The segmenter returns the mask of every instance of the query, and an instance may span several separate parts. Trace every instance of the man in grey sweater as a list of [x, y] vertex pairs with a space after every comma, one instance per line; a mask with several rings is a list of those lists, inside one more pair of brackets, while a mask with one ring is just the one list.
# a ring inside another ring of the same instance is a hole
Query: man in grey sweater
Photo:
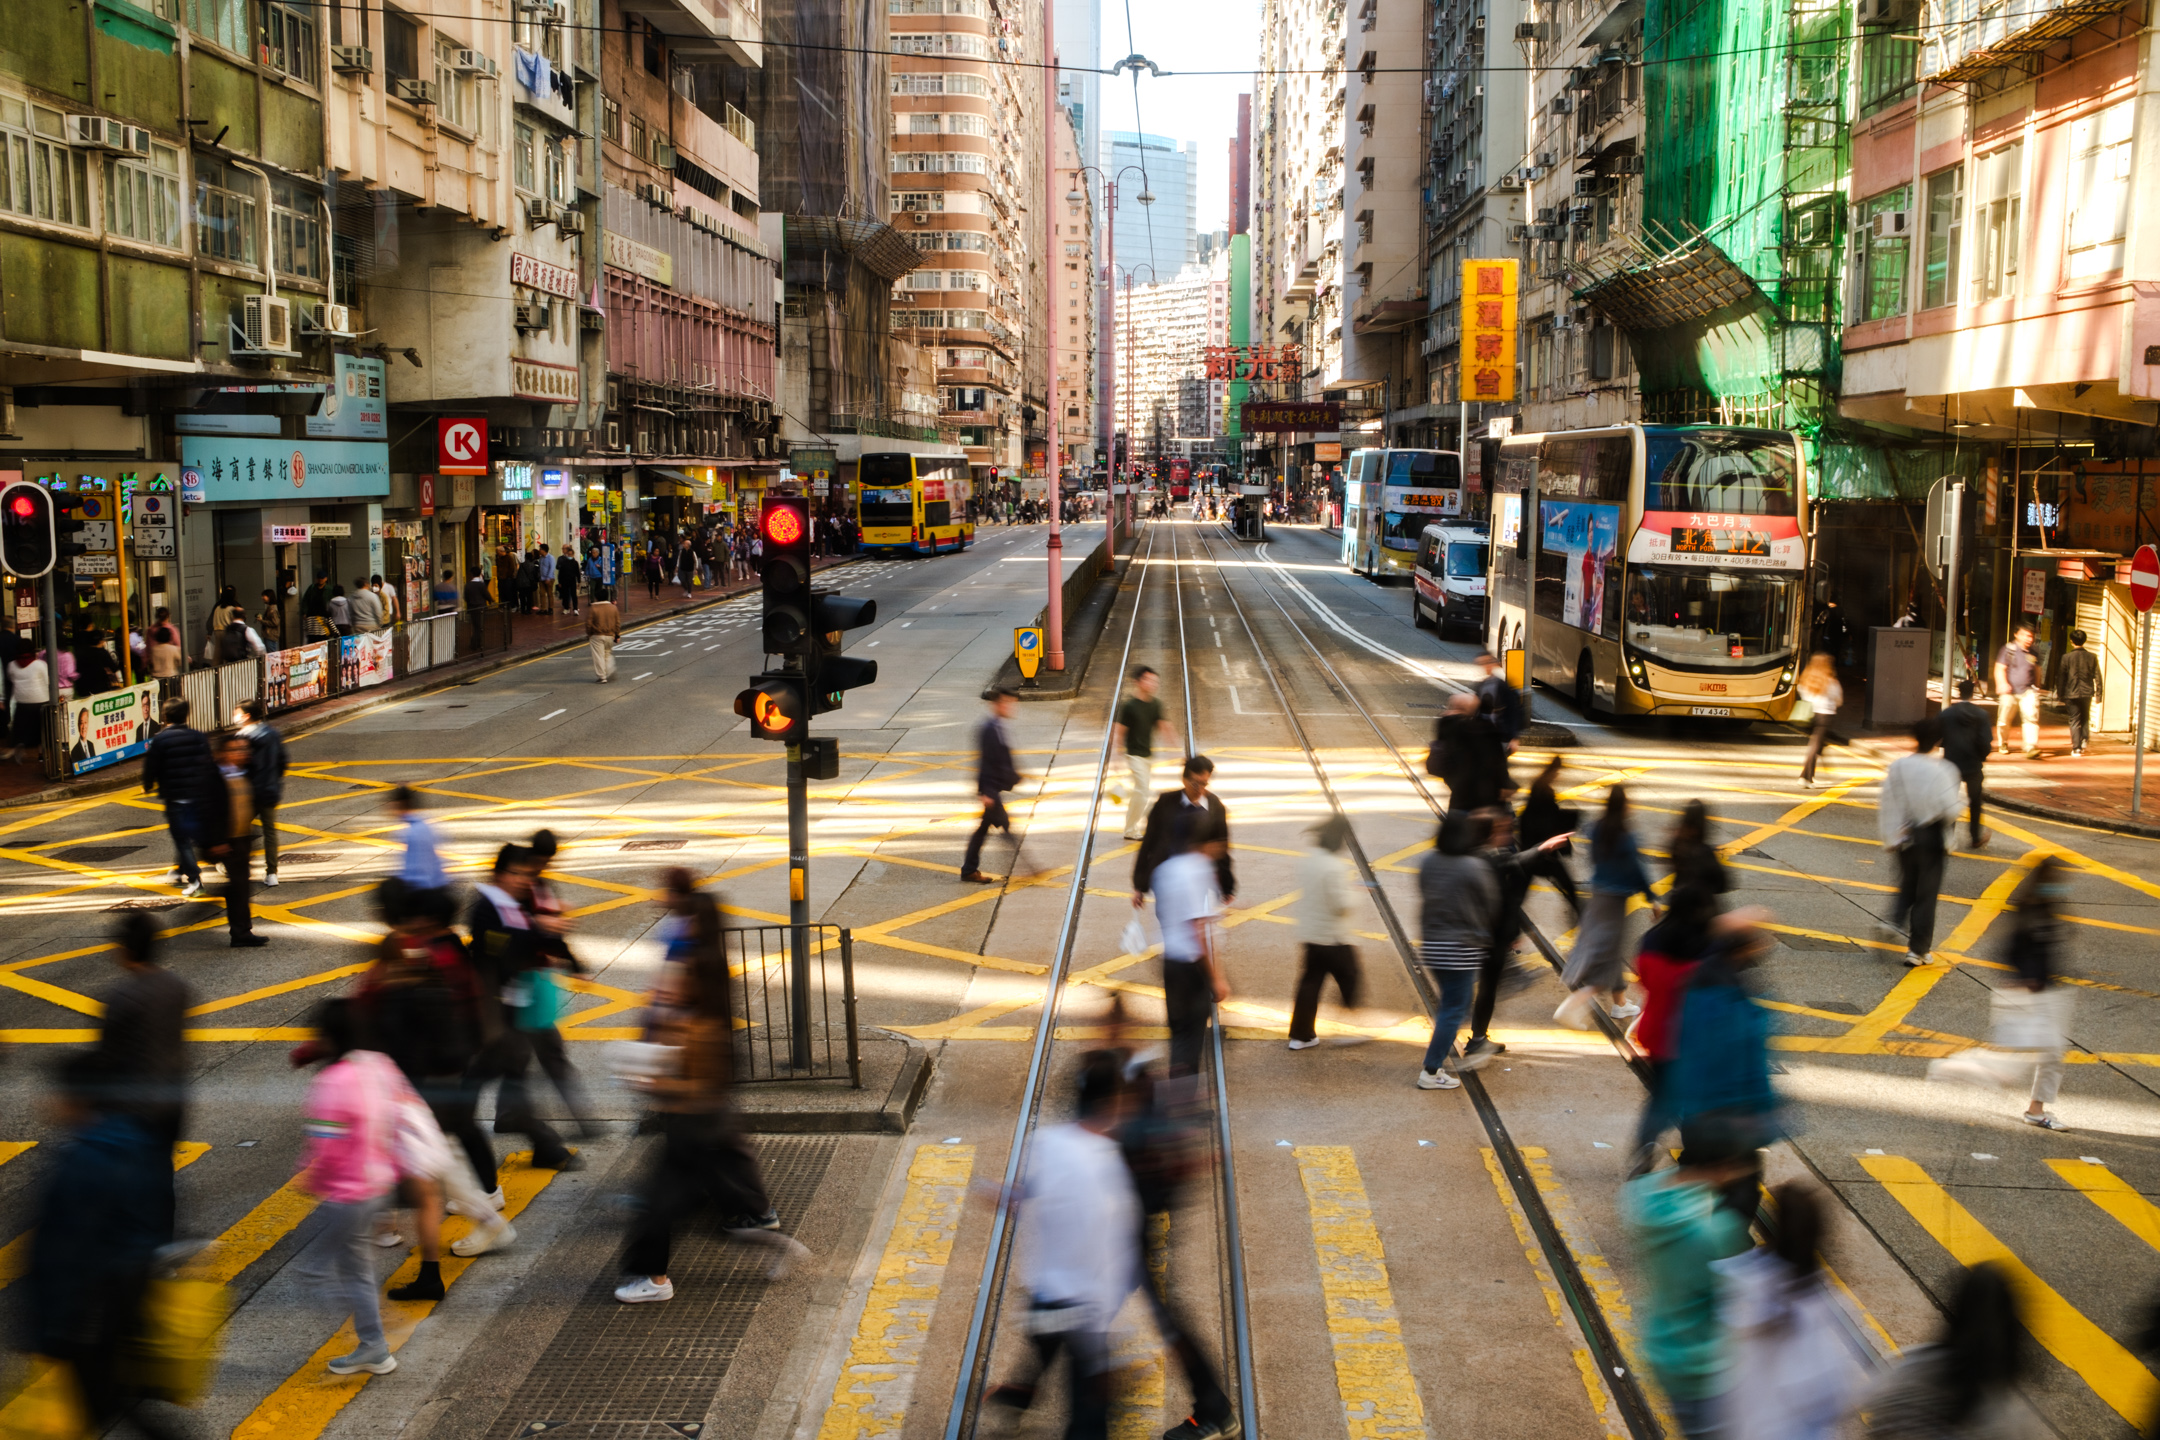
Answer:
[[1930, 963], [1938, 896], [1945, 867], [1945, 830], [1956, 821], [1960, 808], [1959, 769], [1935, 752], [1941, 733], [1939, 718], [1930, 716], [1914, 725], [1915, 751], [1891, 764], [1882, 782], [1878, 802], [1880, 839], [1896, 858], [1900, 886], [1890, 921], [1879, 926], [1886, 937], [1906, 939], [1905, 966], [1918, 967]]

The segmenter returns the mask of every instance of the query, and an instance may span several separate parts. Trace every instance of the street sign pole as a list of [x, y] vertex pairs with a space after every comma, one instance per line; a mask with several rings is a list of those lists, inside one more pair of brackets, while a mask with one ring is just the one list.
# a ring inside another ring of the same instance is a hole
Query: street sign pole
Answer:
[[786, 774], [788, 805], [790, 927], [789, 948], [790, 970], [790, 1066], [806, 1070], [812, 1063], [810, 986], [809, 911], [807, 896], [807, 802], [803, 746], [798, 739], [786, 744]]
[[2150, 639], [2151, 611], [2156, 599], [2160, 599], [2160, 551], [2151, 545], [2141, 545], [2134, 554], [2131, 564], [2130, 589], [2132, 602], [2140, 613], [2138, 652], [2134, 672], [2138, 689], [2132, 738], [2134, 755], [2131, 812], [2134, 819], [2141, 814], [2143, 759], [2145, 753], [2148, 693], [2151, 687], [2150, 664]]
[[1945, 635], [1942, 668], [1943, 682], [1942, 707], [1945, 711], [1956, 699], [1955, 659], [1959, 654], [1957, 639], [1957, 606], [1961, 537], [1961, 517], [1964, 486], [1960, 483], [1949, 487], [1947, 497], [1947, 565], [1944, 577]]

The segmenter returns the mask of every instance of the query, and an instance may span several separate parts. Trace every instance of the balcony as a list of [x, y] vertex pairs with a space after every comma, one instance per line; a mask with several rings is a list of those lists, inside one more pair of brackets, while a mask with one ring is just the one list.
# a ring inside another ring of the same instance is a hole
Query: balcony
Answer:
[[686, 61], [724, 59], [749, 67], [762, 66], [762, 20], [755, 5], [723, 0], [620, 0], [623, 15], [641, 17], [666, 38], [675, 57]]
[[2122, 6], [2114, 0], [2071, 0], [2047, 6], [2032, 0], [1930, 0], [1923, 9], [1920, 79], [1937, 84], [1966, 83], [1998, 68], [2015, 63], [2121, 12]]

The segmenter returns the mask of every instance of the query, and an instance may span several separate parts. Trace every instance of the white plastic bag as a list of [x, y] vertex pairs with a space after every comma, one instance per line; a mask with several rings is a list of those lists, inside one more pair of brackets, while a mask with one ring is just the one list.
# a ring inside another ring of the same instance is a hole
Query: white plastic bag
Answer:
[[1140, 913], [1136, 910], [1128, 920], [1119, 937], [1120, 950], [1125, 954], [1139, 955], [1149, 947], [1147, 929]]
[[2000, 1050], [2055, 1051], [2063, 1048], [2064, 1002], [2070, 997], [2067, 988], [2058, 986], [2037, 992], [2017, 986], [2006, 986], [1994, 991], [1991, 1001], [1991, 1044]]

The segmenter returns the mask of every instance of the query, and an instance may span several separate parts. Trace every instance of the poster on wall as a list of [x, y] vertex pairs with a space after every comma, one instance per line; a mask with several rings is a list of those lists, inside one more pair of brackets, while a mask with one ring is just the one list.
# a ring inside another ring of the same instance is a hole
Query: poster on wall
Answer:
[[1617, 506], [1561, 501], [1541, 501], [1541, 554], [1564, 556], [1563, 574], [1565, 583], [1560, 619], [1562, 623], [1593, 632], [1602, 632], [1608, 598], [1606, 592], [1607, 573], [1616, 554], [1619, 514]]
[[266, 656], [266, 682], [269, 705], [275, 710], [324, 698], [328, 692], [329, 642], [319, 642], [271, 652]]
[[394, 641], [393, 631], [380, 631], [372, 633], [343, 637], [340, 642], [340, 689], [364, 688], [382, 684], [392, 678]]
[[66, 735], [68, 771], [79, 774], [143, 754], [153, 729], [152, 714], [159, 688], [154, 682], [66, 702]]

